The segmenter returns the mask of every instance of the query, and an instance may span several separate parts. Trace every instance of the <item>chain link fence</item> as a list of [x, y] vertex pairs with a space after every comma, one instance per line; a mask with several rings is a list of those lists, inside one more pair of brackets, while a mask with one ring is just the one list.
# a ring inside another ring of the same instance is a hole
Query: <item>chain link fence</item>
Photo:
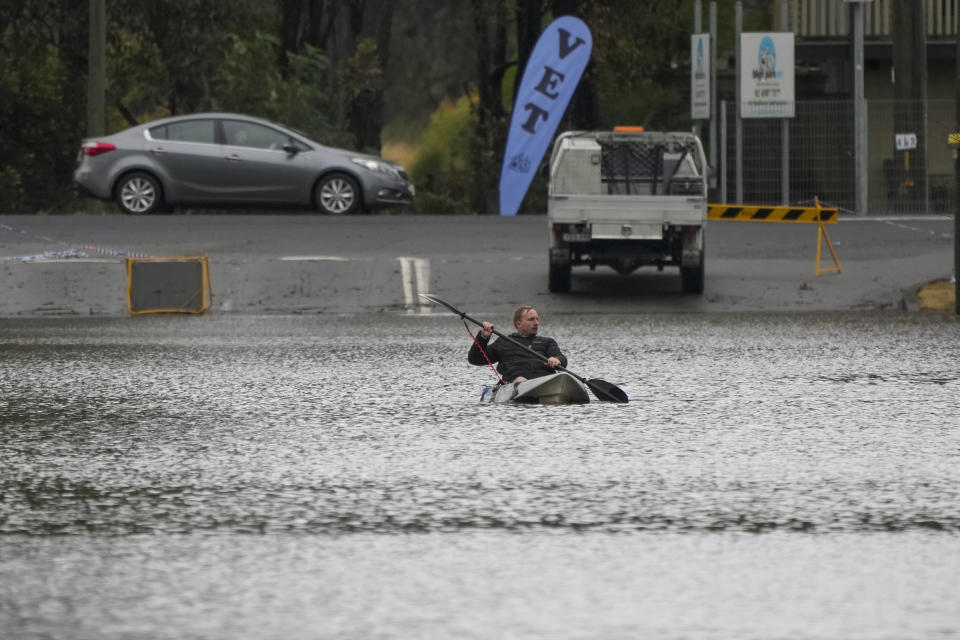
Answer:
[[[789, 192], [785, 200], [781, 191], [783, 169], [781, 119], [743, 119], [742, 124], [742, 194], [737, 194], [736, 104], [726, 102], [726, 121], [721, 123], [719, 180], [725, 182], [727, 203], [808, 205], [817, 197], [824, 206], [839, 207], [842, 211], [878, 215], [952, 213], [955, 194], [952, 150], [947, 145], [948, 134], [955, 130], [956, 104], [950, 100], [909, 101], [867, 100], [867, 212], [856, 212], [856, 188], [854, 122], [854, 104], [852, 100], [797, 101], [794, 118], [789, 120]], [[718, 202], [724, 185], [721, 181], [711, 201]]]

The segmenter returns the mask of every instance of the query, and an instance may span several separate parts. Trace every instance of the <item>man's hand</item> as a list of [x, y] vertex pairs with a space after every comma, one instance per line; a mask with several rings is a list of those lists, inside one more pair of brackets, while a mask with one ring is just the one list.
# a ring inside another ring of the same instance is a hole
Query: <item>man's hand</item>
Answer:
[[561, 366], [561, 362], [558, 358], [554, 357], [547, 358], [546, 365], [551, 368], [555, 369], [560, 366]]
[[482, 322], [481, 335], [484, 339], [489, 339], [493, 333], [494, 325], [489, 322], [485, 321]]

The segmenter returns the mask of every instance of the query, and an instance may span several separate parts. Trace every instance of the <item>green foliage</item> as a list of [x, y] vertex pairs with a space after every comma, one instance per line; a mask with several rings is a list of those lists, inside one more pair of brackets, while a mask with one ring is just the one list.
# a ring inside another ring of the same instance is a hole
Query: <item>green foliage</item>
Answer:
[[0, 50], [0, 121], [5, 124], [0, 130], [0, 212], [7, 213], [46, 209], [69, 198], [71, 191], [69, 181], [77, 150], [77, 140], [74, 136], [84, 107], [72, 98], [74, 82], [55, 48], [44, 45], [32, 47], [18, 39], [12, 28], [2, 35]]
[[23, 191], [19, 172], [13, 166], [5, 165], [0, 165], [0, 213], [14, 212], [24, 205], [25, 195]]
[[455, 103], [444, 102], [433, 114], [420, 139], [420, 144], [416, 159], [410, 169], [411, 176], [418, 190], [416, 205], [418, 210], [425, 213], [461, 213], [470, 211], [470, 193], [474, 187], [473, 170], [470, 147], [473, 125], [469, 98], [464, 96]]
[[212, 80], [216, 98], [212, 107], [220, 110], [252, 114], [283, 123], [300, 130], [310, 137], [335, 146], [350, 143], [347, 135], [334, 129], [330, 119], [331, 101], [325, 90], [329, 61], [319, 49], [307, 46], [303, 54], [288, 53], [289, 70], [285, 76], [276, 64], [264, 64], [265, 60], [274, 60], [279, 42], [275, 36], [256, 31], [251, 38], [230, 37], [228, 50], [223, 62]]
[[456, 2], [431, 0], [402, 0], [394, 14], [394, 25], [389, 62], [384, 72], [385, 101], [388, 119], [384, 131], [384, 139], [415, 140], [427, 125], [431, 114], [445, 100], [456, 100], [472, 84], [476, 69], [476, 48], [470, 11], [465, 8], [469, 3], [462, 0]]
[[518, 72], [517, 65], [512, 65], [505, 71], [502, 83], [502, 103], [504, 111], [509, 113], [512, 108], [513, 97], [515, 84], [522, 80], [518, 76]]
[[[307, 135], [332, 145], [349, 145], [351, 137], [333, 126], [334, 98], [328, 93], [330, 61], [321, 49], [305, 45], [303, 53], [287, 52], [285, 69], [280, 68], [278, 53], [282, 44], [277, 34], [278, 18], [275, 10], [250, 2], [218, 3], [207, 0], [170, 0], [138, 10], [138, 0], [121, 0], [131, 9], [128, 14], [113, 12], [116, 23], [110, 31], [108, 78], [111, 92], [140, 122], [175, 113], [208, 110], [240, 112], [268, 118], [302, 130]], [[131, 125], [113, 112], [109, 130], [114, 131]], [[222, 27], [212, 31], [208, 26], [212, 22]]]
[[[487, 212], [495, 201], [506, 128], [502, 110], [509, 111], [517, 70], [517, 0], [402, 0], [394, 15], [391, 39], [375, 39], [361, 29], [374, 3], [240, 0], [111, 0], [107, 4], [107, 132], [161, 116], [209, 109], [250, 113], [286, 123], [329, 145], [351, 148], [356, 142], [345, 126], [351, 109], [366, 109], [358, 94], [383, 88], [384, 141], [400, 138], [419, 153], [408, 165], [418, 190], [415, 209], [427, 212]], [[50, 210], [71, 195], [71, 175], [79, 142], [85, 136], [88, 3], [71, 0], [0, 1], [0, 212]], [[686, 128], [689, 124], [688, 87], [689, 41], [693, 0], [599, 0], [588, 3], [542, 3], [542, 7], [567, 4], [586, 20], [595, 38], [590, 72], [598, 113], [590, 115], [598, 127], [639, 123], [651, 128]], [[542, 164], [521, 207], [521, 213], [541, 213], [545, 208], [546, 180]], [[719, 6], [720, 58], [730, 54], [733, 4], [725, 1]], [[764, 28], [769, 17], [754, 0], [745, 12], [745, 29]], [[283, 29], [282, 9], [300, 7], [299, 27]], [[481, 31], [490, 39], [483, 58], [478, 47]], [[544, 26], [552, 17], [547, 10], [542, 15]]]
[[364, 89], [374, 85], [381, 79], [383, 74], [378, 56], [376, 41], [369, 37], [362, 37], [357, 40], [355, 53], [347, 59], [344, 66], [343, 84], [347, 90], [347, 95], [351, 98], [355, 97]]
[[[664, 86], [652, 81], [637, 81], [638, 90], [612, 93], [604, 103], [601, 110], [601, 128], [610, 128], [621, 125], [633, 126], [640, 125], [652, 130], [679, 130], [688, 129], [690, 125], [690, 115], [689, 108], [684, 108], [677, 89], [669, 86]], [[615, 78], [608, 78], [609, 83], [615, 84]]]
[[238, 35], [244, 39], [252, 37], [259, 24], [276, 25], [276, 11], [265, 11], [252, 0], [235, 0], [231, 2], [218, 2], [211, 0], [158, 0], [151, 2], [140, 0], [114, 0], [109, 4], [108, 19], [111, 40], [123, 39], [132, 46], [128, 51], [132, 59], [126, 65], [131, 72], [130, 79], [114, 76], [109, 77], [111, 88], [115, 79], [139, 91], [143, 97], [146, 110], [153, 114], [159, 105], [171, 113], [189, 113], [212, 108], [216, 100], [214, 79], [230, 51], [230, 40]]
[[640, 125], [654, 129], [688, 128], [690, 122], [689, 110], [681, 98], [689, 81], [686, 72], [689, 56], [689, 37], [693, 14], [691, 0], [683, 0], [678, 3], [665, 3], [654, 0], [609, 0], [594, 10], [593, 30], [595, 41], [594, 64], [598, 74], [601, 126]]
[[109, 108], [120, 102], [134, 115], [144, 120], [170, 115], [169, 107], [158, 87], [157, 79], [165, 76], [160, 50], [151, 39], [140, 33], [134, 33], [122, 28], [108, 29], [106, 48], [108, 106], [105, 127], [106, 132], [116, 132], [132, 125], [118, 109]]

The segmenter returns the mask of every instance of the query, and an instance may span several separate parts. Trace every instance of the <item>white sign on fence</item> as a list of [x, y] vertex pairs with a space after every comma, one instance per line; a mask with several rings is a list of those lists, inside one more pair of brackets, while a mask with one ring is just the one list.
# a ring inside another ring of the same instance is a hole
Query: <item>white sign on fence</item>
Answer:
[[711, 118], [710, 99], [710, 34], [696, 34], [691, 36], [691, 119], [707, 119]]
[[740, 115], [744, 118], [793, 118], [795, 109], [794, 70], [794, 34], [785, 32], [765, 33], [754, 33], [746, 32], [741, 34], [741, 58], [740, 62], [741, 90]]
[[917, 148], [917, 135], [914, 133], [907, 133], [903, 134], [895, 134], [896, 148], [898, 150], [911, 150]]

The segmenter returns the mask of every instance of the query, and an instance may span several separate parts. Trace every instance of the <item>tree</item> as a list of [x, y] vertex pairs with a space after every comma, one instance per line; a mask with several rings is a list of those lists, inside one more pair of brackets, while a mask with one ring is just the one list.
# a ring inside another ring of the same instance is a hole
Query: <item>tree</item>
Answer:
[[[578, 130], [589, 130], [598, 128], [598, 107], [597, 84], [595, 79], [597, 64], [591, 61], [585, 70], [571, 101], [566, 118], [567, 128]], [[552, 0], [551, 9], [554, 17], [569, 15], [576, 16], [589, 25], [593, 23], [593, 11], [594, 3], [582, 0]]]
[[283, 73], [290, 73], [290, 55], [301, 53], [308, 46], [323, 50], [332, 63], [328, 87], [331, 93], [337, 93], [340, 108], [337, 120], [352, 136], [356, 147], [379, 153], [381, 146], [381, 132], [384, 125], [384, 105], [385, 81], [390, 61], [390, 48], [395, 2], [391, 0], [343, 0], [329, 3], [322, 0], [280, 0], [280, 40], [279, 63]]
[[678, 4], [661, 3], [654, 0], [607, 0], [594, 7], [592, 19], [595, 49], [594, 66], [597, 71], [598, 92], [606, 98], [598, 111], [600, 123], [606, 127], [622, 124], [637, 124], [652, 128], [672, 129], [676, 126], [676, 114], [684, 114], [680, 98], [688, 81], [685, 68], [689, 55], [689, 36], [692, 19], [692, 2], [683, 0]]
[[355, 3], [351, 15], [352, 30], [355, 35], [355, 52], [347, 61], [345, 69], [350, 91], [347, 113], [348, 128], [354, 136], [358, 147], [379, 154], [381, 147], [381, 133], [384, 123], [384, 77], [388, 71], [391, 33], [395, 0], [368, 0]]
[[0, 211], [48, 210], [70, 198], [70, 177], [77, 151], [77, 142], [85, 129], [86, 5], [65, 0], [49, 0], [45, 2], [7, 2], [0, 4], [0, 121], [3, 125], [0, 129]]
[[[588, 24], [595, 40], [592, 57], [560, 127], [589, 129], [631, 123], [663, 128], [689, 125], [684, 104], [692, 0], [672, 4], [649, 0], [369, 0], [112, 0], [108, 2], [107, 72], [108, 132], [163, 115], [210, 109], [240, 111], [285, 122], [330, 145], [380, 151], [383, 132], [413, 140], [443, 102], [458, 106], [434, 125], [454, 137], [445, 144], [457, 146], [457, 168], [436, 184], [474, 211], [492, 211], [513, 96], [530, 53], [543, 28], [558, 15], [576, 15]], [[50, 208], [69, 194], [71, 173], [78, 143], [83, 138], [87, 65], [87, 3], [73, 0], [0, 0], [0, 195], [0, 210]], [[544, 189], [538, 176], [524, 211], [543, 209], [533, 198]], [[435, 148], [443, 136], [431, 136], [431, 146]], [[722, 10], [721, 26], [731, 12]]]
[[[386, 121], [384, 126], [392, 137], [413, 141], [426, 125], [431, 114], [444, 102], [456, 102], [459, 97], [476, 93], [475, 78], [477, 71], [475, 42], [472, 11], [463, 9], [463, 2], [428, 0], [401, 0], [394, 15], [393, 35], [391, 39], [391, 63], [384, 76]], [[426, 14], [430, 19], [424, 20]]]
[[476, 82], [478, 98], [474, 106], [475, 132], [470, 142], [475, 160], [474, 174], [479, 177], [478, 183], [474, 185], [472, 203], [476, 211], [491, 213], [497, 209], [493, 206], [499, 172], [499, 160], [506, 143], [505, 110], [503, 106], [503, 79], [509, 64], [506, 57], [507, 39], [507, 14], [504, 0], [471, 0], [474, 32], [477, 53]]
[[108, 58], [112, 67], [109, 77], [112, 97], [124, 104], [130, 96], [133, 113], [164, 114], [189, 113], [218, 107], [218, 96], [214, 83], [218, 70], [225, 61], [235, 39], [252, 39], [260, 25], [276, 23], [275, 11], [254, 0], [238, 0], [228, 3], [211, 0], [112, 0], [108, 5], [109, 34]]

